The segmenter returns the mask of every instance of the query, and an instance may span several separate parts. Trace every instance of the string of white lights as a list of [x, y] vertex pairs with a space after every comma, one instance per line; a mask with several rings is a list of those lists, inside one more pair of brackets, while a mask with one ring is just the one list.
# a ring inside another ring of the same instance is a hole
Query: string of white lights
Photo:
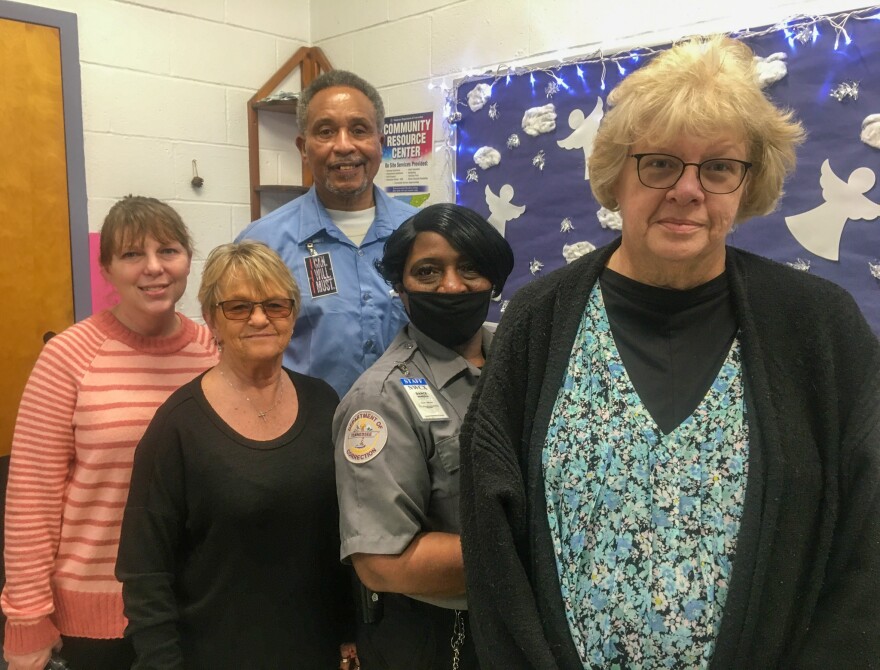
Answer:
[[[601, 63], [600, 89], [605, 91], [605, 81], [608, 64], [613, 64], [623, 77], [627, 74], [626, 65], [638, 63], [641, 59], [658, 54], [666, 48], [640, 47], [606, 54], [599, 48], [585, 54], [555, 59], [552, 63], [544, 62], [529, 64], [522, 64], [515, 61], [479, 70], [471, 68], [462, 71], [454, 78], [451, 86], [447, 85], [445, 78], [439, 83], [432, 81], [427, 85], [430, 90], [439, 90], [444, 97], [443, 124], [445, 139], [442, 149], [444, 156], [444, 173], [450, 176], [448, 183], [448, 199], [454, 202], [456, 194], [455, 162], [457, 149], [456, 125], [462, 117], [457, 107], [467, 104], [458, 100], [458, 91], [461, 86], [475, 82], [487, 83], [491, 88], [503, 79], [508, 84], [512, 76], [530, 75], [531, 85], [535, 86], [535, 73], [542, 73], [552, 79], [545, 91], [550, 98], [559, 88], [568, 89], [568, 85], [558, 73], [559, 69], [574, 65], [578, 77], [583, 78], [584, 74], [581, 66]], [[796, 42], [802, 45], [817, 42], [824, 28], [831, 28], [835, 35], [834, 50], [839, 49], [842, 40], [844, 45], [850, 45], [853, 39], [846, 27], [850, 21], [880, 21], [880, 4], [840, 13], [824, 15], [795, 15], [783, 21], [758, 30], [744, 29], [723, 33], [737, 39], [757, 38], [778, 32], [783, 34], [791, 49], [795, 49]]]

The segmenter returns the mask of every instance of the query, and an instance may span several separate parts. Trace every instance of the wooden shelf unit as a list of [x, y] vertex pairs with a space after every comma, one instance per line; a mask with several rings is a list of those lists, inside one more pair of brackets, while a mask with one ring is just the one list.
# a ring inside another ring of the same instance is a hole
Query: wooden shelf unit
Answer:
[[288, 61], [284, 63], [250, 99], [247, 104], [248, 125], [249, 169], [251, 221], [261, 217], [261, 193], [291, 193], [296, 197], [306, 192], [313, 182], [312, 174], [307, 165], [302, 163], [302, 185], [263, 185], [260, 179], [259, 152], [259, 112], [269, 112], [296, 115], [297, 99], [289, 100], [266, 101], [265, 98], [275, 92], [276, 88], [299, 66], [302, 91], [320, 74], [333, 69], [323, 52], [317, 47], [301, 47]]

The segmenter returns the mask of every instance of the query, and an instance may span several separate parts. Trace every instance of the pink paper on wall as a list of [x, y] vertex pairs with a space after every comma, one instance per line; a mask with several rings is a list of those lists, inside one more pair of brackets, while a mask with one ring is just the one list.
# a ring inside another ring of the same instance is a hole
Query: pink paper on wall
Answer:
[[119, 297], [112, 285], [104, 279], [100, 271], [100, 260], [99, 262], [100, 248], [99, 244], [100, 238], [100, 233], [89, 233], [90, 261], [91, 287], [92, 311], [96, 313], [114, 306], [119, 302]]

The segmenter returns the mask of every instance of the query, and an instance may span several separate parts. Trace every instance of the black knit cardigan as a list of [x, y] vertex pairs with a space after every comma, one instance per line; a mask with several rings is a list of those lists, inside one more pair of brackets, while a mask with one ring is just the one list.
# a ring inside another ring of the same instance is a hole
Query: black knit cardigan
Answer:
[[[726, 263], [742, 349], [750, 440], [749, 476], [731, 582], [711, 668], [817, 668], [880, 668], [880, 345], [849, 294], [834, 284], [729, 246]], [[619, 240], [520, 290], [505, 312], [461, 433], [462, 538], [471, 622], [483, 669], [582, 670], [566, 621], [546, 515], [541, 459], [548, 424], [591, 288]]]

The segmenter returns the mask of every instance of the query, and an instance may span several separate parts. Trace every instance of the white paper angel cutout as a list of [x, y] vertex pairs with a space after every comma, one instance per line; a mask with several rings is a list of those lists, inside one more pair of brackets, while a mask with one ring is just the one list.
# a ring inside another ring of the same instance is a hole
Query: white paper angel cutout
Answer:
[[834, 261], [839, 260], [839, 245], [844, 226], [848, 220], [872, 220], [880, 216], [880, 206], [863, 195], [875, 185], [875, 174], [870, 168], [860, 167], [853, 171], [846, 182], [840, 179], [833, 171], [827, 158], [821, 166], [820, 184], [825, 202], [812, 210], [792, 216], [786, 217], [785, 221], [790, 231], [800, 245], [817, 256]]
[[593, 148], [593, 143], [601, 121], [604, 115], [603, 102], [602, 97], [598, 97], [592, 112], [586, 117], [581, 109], [575, 109], [569, 114], [568, 123], [573, 132], [567, 138], [557, 141], [559, 147], [567, 150], [582, 149], [584, 154], [585, 168], [584, 179], [589, 181], [589, 173], [588, 160]]
[[505, 235], [506, 223], [521, 216], [526, 211], [526, 206], [520, 206], [512, 204], [512, 200], [514, 195], [514, 188], [509, 184], [504, 184], [499, 191], [499, 195], [496, 196], [487, 184], [485, 191], [486, 202], [490, 212], [488, 222], [494, 226], [503, 237]]

